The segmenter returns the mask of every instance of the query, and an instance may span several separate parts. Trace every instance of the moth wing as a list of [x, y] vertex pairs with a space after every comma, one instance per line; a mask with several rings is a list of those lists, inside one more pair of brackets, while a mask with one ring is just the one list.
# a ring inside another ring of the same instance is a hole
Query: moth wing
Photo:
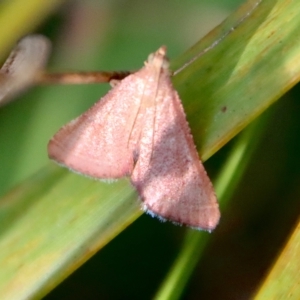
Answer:
[[133, 132], [136, 115], [138, 111], [143, 91], [143, 81], [140, 77], [142, 76], [143, 68], [140, 71], [125, 78], [92, 107], [83, 114], [60, 129], [49, 142], [48, 147], [48, 151], [49, 157], [72, 170], [94, 178], [117, 178], [130, 175], [133, 169], [134, 161], [133, 155], [135, 144], [133, 140]]
[[202, 164], [199, 159], [190, 131], [181, 102], [177, 93], [172, 86], [168, 74], [162, 74], [159, 83], [158, 92], [154, 106], [145, 117], [144, 126], [141, 133], [142, 137], [139, 147], [139, 156], [131, 177], [132, 183], [138, 190], [143, 202], [143, 207], [145, 211], [162, 219], [170, 220], [176, 223], [184, 224], [188, 226], [209, 231], [215, 228], [219, 221], [220, 214], [215, 194], [211, 183]]

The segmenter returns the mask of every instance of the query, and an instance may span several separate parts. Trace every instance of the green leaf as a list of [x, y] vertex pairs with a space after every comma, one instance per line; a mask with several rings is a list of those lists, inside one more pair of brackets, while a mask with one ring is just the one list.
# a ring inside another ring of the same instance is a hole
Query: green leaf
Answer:
[[5, 196], [1, 201], [0, 210], [1, 229], [0, 238], [0, 263], [1, 267], [0, 278], [0, 289], [2, 299], [27, 299], [33, 297], [41, 298], [62, 280], [132, 222], [141, 214], [136, 197], [128, 186], [127, 180], [123, 180], [110, 184], [100, 184], [95, 181], [77, 176], [57, 167], [50, 166], [42, 170]]
[[192, 59], [212, 44], [217, 41], [216, 45], [174, 77], [174, 83], [185, 105], [185, 109], [197, 144], [204, 159], [208, 158], [266, 109], [300, 80], [300, 65], [299, 61], [300, 43], [298, 38], [300, 22], [300, 1], [279, 1], [265, 0], [263, 1], [248, 1], [218, 27], [183, 55], [172, 63], [174, 71]]
[[256, 300], [273, 299], [283, 300], [285, 299], [296, 300], [300, 298], [299, 277], [300, 279], [300, 224], [298, 223], [294, 231], [282, 252], [258, 291], [254, 299]]

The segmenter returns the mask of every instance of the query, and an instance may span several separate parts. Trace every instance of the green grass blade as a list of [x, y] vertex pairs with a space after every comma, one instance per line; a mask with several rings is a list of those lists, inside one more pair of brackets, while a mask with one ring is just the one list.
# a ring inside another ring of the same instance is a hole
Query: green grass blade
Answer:
[[300, 80], [300, 43], [298, 38], [300, 25], [300, 1], [281, 1], [265, 0], [256, 5], [260, 1], [249, 1], [186, 53], [173, 63], [173, 70], [177, 69], [216, 41], [224, 38], [213, 48], [187, 67], [174, 78], [174, 82], [185, 105], [185, 109], [197, 144], [204, 159], [208, 158], [266, 109], [288, 90]]
[[141, 214], [136, 200], [136, 196], [128, 186], [127, 180], [121, 180], [115, 183], [102, 185], [95, 181], [72, 174], [56, 167], [51, 167], [41, 171], [4, 197], [1, 202], [0, 209], [1, 230], [0, 235], [0, 263], [1, 267], [0, 278], [0, 289], [1, 299], [24, 299], [39, 298], [43, 296], [90, 257], [116, 235], [125, 228]]
[[271, 299], [282, 300], [287, 299], [292, 300], [296, 300], [300, 299], [300, 290], [299, 286], [300, 274], [300, 224], [299, 222], [285, 247], [263, 283], [261, 287], [253, 299], [258, 300]]

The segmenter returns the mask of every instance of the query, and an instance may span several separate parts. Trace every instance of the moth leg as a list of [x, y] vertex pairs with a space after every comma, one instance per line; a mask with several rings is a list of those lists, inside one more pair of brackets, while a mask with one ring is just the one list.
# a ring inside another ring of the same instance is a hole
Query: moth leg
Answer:
[[111, 79], [109, 82], [110, 86], [113, 88], [120, 84], [121, 80], [115, 79]]

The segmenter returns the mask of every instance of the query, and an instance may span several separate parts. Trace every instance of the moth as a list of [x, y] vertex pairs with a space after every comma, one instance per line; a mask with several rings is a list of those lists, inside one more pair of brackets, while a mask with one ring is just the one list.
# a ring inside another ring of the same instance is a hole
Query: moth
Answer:
[[179, 95], [173, 87], [165, 47], [161, 47], [154, 53], [150, 55], [143, 68], [119, 81], [103, 98], [87, 111], [60, 129], [49, 142], [48, 147], [49, 157], [64, 166], [76, 172], [98, 179], [117, 179], [129, 175], [132, 184], [139, 193], [142, 209], [151, 215], [163, 220], [169, 220], [175, 223], [186, 225], [193, 228], [210, 231], [214, 229], [219, 222], [220, 214], [218, 205], [212, 184], [199, 158], [190, 130]]

